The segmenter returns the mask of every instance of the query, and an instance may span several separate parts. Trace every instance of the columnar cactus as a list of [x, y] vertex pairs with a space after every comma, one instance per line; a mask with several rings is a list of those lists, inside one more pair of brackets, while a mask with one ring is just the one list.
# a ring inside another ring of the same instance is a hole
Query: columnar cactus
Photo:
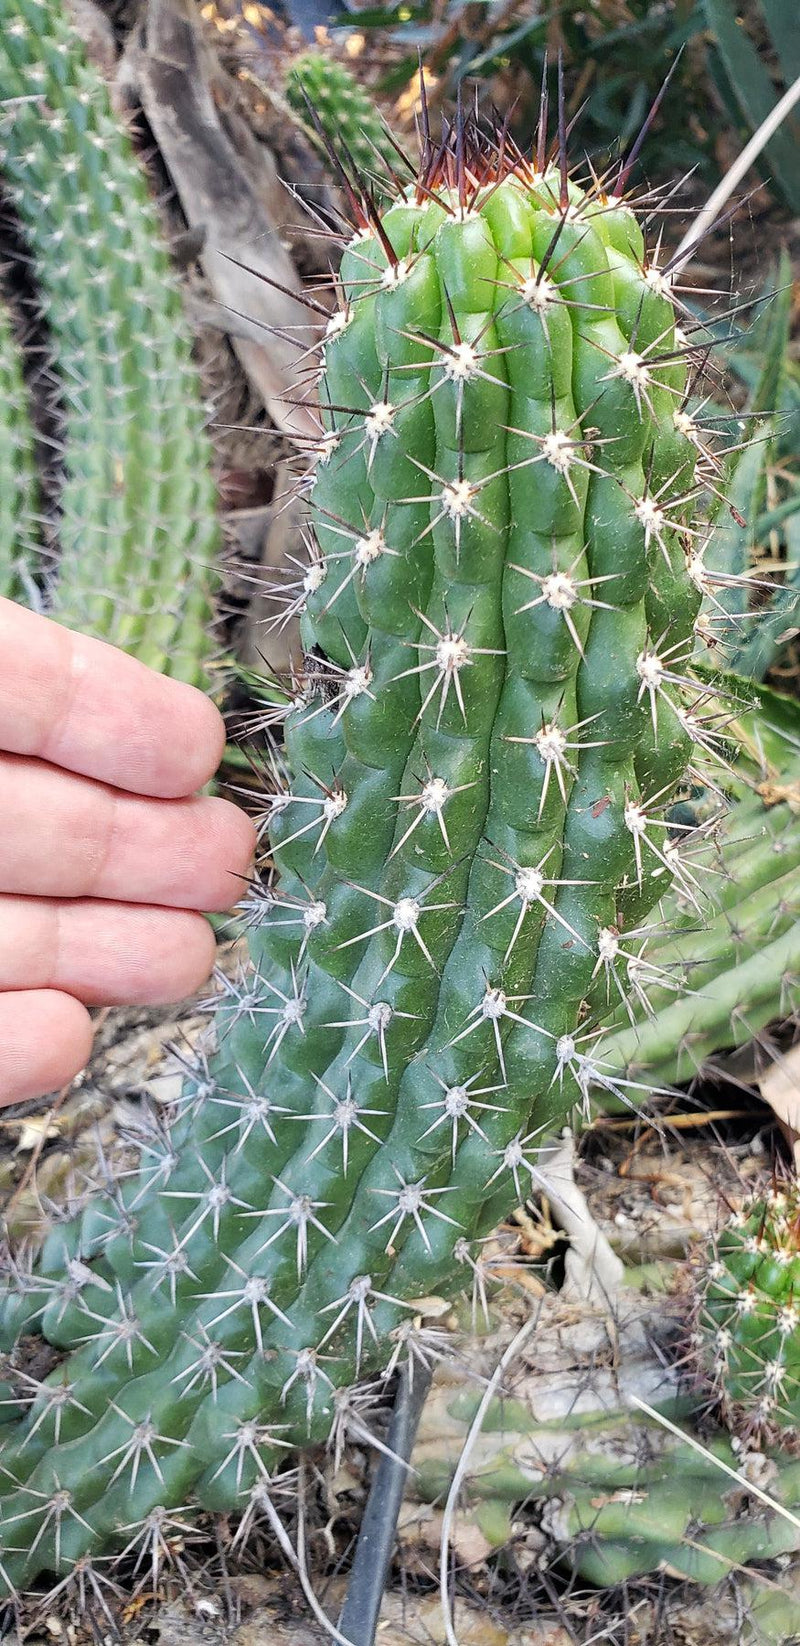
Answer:
[[156, 212], [126, 132], [113, 110], [102, 73], [88, 59], [64, 0], [0, 0], [0, 168], [32, 255], [38, 301], [48, 330], [56, 405], [63, 425], [63, 474], [58, 531], [62, 557], [51, 610], [60, 620], [113, 642], [167, 673], [202, 683], [213, 646], [209, 625], [220, 534], [199, 380], [191, 359], [191, 338]]
[[734, 1429], [759, 1436], [778, 1435], [784, 1446], [800, 1439], [800, 1186], [789, 1180], [764, 1197], [749, 1199], [739, 1212], [734, 1213], [709, 1247], [699, 1257], [695, 1279], [697, 1294], [696, 1340], [701, 1366], [710, 1377], [727, 1419]]
[[22, 582], [20, 574], [30, 561], [37, 542], [37, 506], [34, 455], [34, 436], [26, 387], [23, 377], [21, 354], [11, 314], [0, 299], [0, 595], [15, 597], [20, 593]]
[[634, 935], [618, 934], [602, 986], [608, 998], [627, 989], [630, 996], [619, 1005], [600, 1050], [606, 1072], [663, 1087], [692, 1079], [712, 1055], [745, 1043], [771, 1022], [800, 1009], [800, 819], [794, 806], [785, 801], [769, 807], [755, 795], [737, 802], [693, 861], [694, 885], [692, 902], [671, 893], [660, 911], [661, 922]]
[[707, 686], [694, 683], [685, 660], [706, 578], [690, 511], [704, 475], [699, 432], [683, 410], [687, 369], [664, 273], [648, 255], [622, 178], [583, 189], [567, 177], [562, 110], [557, 164], [548, 163], [544, 128], [533, 160], [463, 121], [424, 151], [419, 177], [382, 215], [352, 187], [356, 227], [342, 257], [339, 307], [326, 329], [319, 386], [322, 431], [309, 491], [314, 538], [288, 608], [301, 610], [306, 666], [285, 707], [286, 779], [264, 806], [277, 880], [249, 894], [251, 970], [223, 986], [217, 1056], [191, 1070], [173, 1132], [146, 1140], [140, 1172], [99, 1194], [80, 1223], [55, 1227], [33, 1274], [12, 1267], [3, 1323], [6, 1344], [37, 1329], [63, 1356], [41, 1381], [8, 1365], [10, 1419], [0, 1463], [4, 1584], [10, 1589], [104, 1549], [153, 1547], [178, 1506], [256, 1513], [287, 1450], [345, 1433], [363, 1401], [354, 1381], [392, 1368], [404, 1352], [421, 1298], [462, 1286], [480, 1238], [535, 1180], [538, 1143], [585, 1094], [593, 1076], [594, 1017], [585, 1013], [611, 934], [684, 874], [664, 814], [688, 756], [708, 749]]

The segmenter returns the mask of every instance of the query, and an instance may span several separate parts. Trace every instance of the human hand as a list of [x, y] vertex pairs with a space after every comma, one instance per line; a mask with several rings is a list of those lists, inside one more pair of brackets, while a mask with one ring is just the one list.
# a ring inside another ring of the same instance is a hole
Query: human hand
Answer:
[[87, 1061], [93, 1034], [87, 1006], [102, 1004], [163, 1004], [186, 997], [208, 976], [214, 960], [214, 932], [198, 911], [224, 911], [238, 899], [255, 847], [254, 829], [244, 814], [228, 801], [194, 794], [214, 773], [224, 748], [224, 724], [216, 708], [195, 688], [164, 678], [109, 645], [78, 635], [0, 598], [0, 1105], [42, 1095], [67, 1083]]

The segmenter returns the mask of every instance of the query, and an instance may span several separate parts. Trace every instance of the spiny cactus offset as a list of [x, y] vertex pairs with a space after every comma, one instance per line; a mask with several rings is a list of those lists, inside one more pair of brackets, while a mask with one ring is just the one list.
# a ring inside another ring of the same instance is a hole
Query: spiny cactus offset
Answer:
[[800, 1440], [800, 1185], [789, 1180], [766, 1195], [748, 1200], [699, 1256], [695, 1278], [697, 1298], [696, 1339], [701, 1365], [711, 1378], [728, 1423], [737, 1431], [760, 1436], [778, 1436], [783, 1445]]
[[314, 134], [317, 142], [329, 145], [331, 151], [346, 163], [354, 164], [367, 175], [386, 180], [387, 167], [392, 170], [398, 167], [398, 151], [374, 102], [346, 65], [322, 51], [307, 51], [295, 58], [290, 65], [285, 78], [285, 92], [288, 103]]
[[664, 1087], [692, 1079], [714, 1053], [745, 1044], [769, 1023], [800, 1009], [800, 818], [794, 805], [784, 802], [770, 807], [754, 795], [733, 805], [712, 841], [702, 842], [693, 864], [695, 879], [691, 901], [671, 893], [660, 910], [663, 925], [610, 939], [603, 988], [607, 997], [629, 989], [631, 995], [617, 1010], [599, 1052], [607, 1074]]
[[319, 387], [323, 428], [309, 495], [314, 534], [308, 563], [286, 607], [300, 611], [308, 665], [283, 720], [290, 779], [265, 805], [279, 885], [255, 886], [247, 902], [252, 970], [223, 987], [217, 1057], [190, 1070], [174, 1130], [146, 1139], [140, 1173], [98, 1195], [80, 1224], [55, 1228], [33, 1273], [13, 1269], [1, 1326], [6, 1344], [38, 1329], [64, 1356], [42, 1381], [10, 1371], [9, 1422], [0, 1463], [4, 1582], [8, 1590], [106, 1549], [154, 1550], [179, 1505], [258, 1514], [286, 1450], [347, 1433], [371, 1399], [353, 1380], [393, 1368], [406, 1351], [421, 1298], [459, 1289], [476, 1261], [474, 1242], [530, 1188], [540, 1142], [586, 1092], [595, 1072], [593, 1018], [583, 1013], [608, 933], [654, 902], [668, 873], [690, 888], [663, 814], [689, 756], [708, 751], [707, 690], [684, 665], [707, 576], [689, 512], [706, 473], [701, 437], [682, 412], [688, 372], [663, 271], [647, 255], [621, 166], [612, 184], [582, 188], [568, 178], [561, 97], [556, 165], [548, 161], [545, 111], [533, 159], [463, 120], [424, 150], [419, 178], [382, 215], [352, 186], [355, 231], [341, 260], [340, 307], [327, 326]]
[[51, 610], [61, 621], [119, 645], [165, 673], [203, 683], [212, 651], [210, 598], [220, 541], [205, 415], [180, 295], [144, 178], [100, 73], [88, 59], [67, 8], [60, 0], [0, 0], [0, 165], [33, 258], [39, 303], [47, 326], [64, 438], [59, 528], [60, 568]]
[[36, 517], [37, 505], [34, 454], [34, 436], [20, 350], [11, 314], [0, 299], [0, 595], [13, 598], [20, 594], [22, 587], [21, 572], [30, 561], [37, 542]]

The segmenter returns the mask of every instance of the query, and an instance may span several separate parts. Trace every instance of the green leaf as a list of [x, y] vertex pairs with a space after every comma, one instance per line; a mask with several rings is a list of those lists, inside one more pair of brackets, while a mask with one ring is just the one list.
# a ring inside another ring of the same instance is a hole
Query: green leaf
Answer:
[[762, 0], [762, 10], [781, 68], [783, 79], [788, 87], [800, 74], [800, 19], [798, 15], [797, 0]]
[[[734, 370], [749, 386], [748, 408], [752, 412], [774, 412], [769, 428], [769, 436], [762, 446], [764, 470], [776, 461], [784, 463], [796, 455], [800, 415], [797, 390], [788, 356], [791, 331], [791, 269], [788, 256], [783, 252], [777, 272], [777, 287], [768, 306], [762, 308], [750, 331], [729, 356]], [[735, 649], [729, 654], [729, 665], [741, 675], [761, 680], [777, 660], [783, 645], [797, 632], [799, 580], [796, 563], [800, 542], [800, 492], [795, 484], [790, 495], [769, 511], [749, 515], [745, 505], [747, 489], [751, 485], [751, 508], [763, 509], [763, 497], [758, 478], [758, 463], [754, 453], [750, 476], [741, 474], [741, 494], [734, 505], [750, 522], [751, 559], [770, 531], [780, 530], [785, 538], [787, 567], [784, 584], [776, 584], [772, 594], [760, 593], [756, 610], [738, 636], [734, 629], [728, 639], [736, 639]], [[744, 548], [743, 531], [730, 528], [722, 510], [720, 520], [727, 534], [717, 547], [727, 561], [721, 569], [742, 572], [747, 568], [736, 563]], [[723, 590], [720, 601], [729, 609], [735, 610]]]
[[[777, 399], [777, 412], [773, 453], [774, 460], [783, 463], [796, 461], [800, 455], [800, 373], [794, 363], [786, 357], [783, 366]], [[727, 352], [726, 363], [754, 397], [761, 373], [762, 360], [759, 354], [738, 347]], [[729, 429], [730, 439], [735, 437], [736, 419], [733, 411], [730, 416]], [[726, 423], [720, 420], [716, 423], [722, 437], [726, 432]]]
[[800, 509], [800, 483], [794, 480], [792, 493], [779, 504], [761, 514], [755, 523], [754, 532], [755, 538], [759, 543], [763, 542], [768, 533], [777, 529], [793, 519]]
[[486, 49], [471, 60], [468, 73], [483, 74], [501, 57], [515, 54], [523, 43], [537, 41], [540, 35], [543, 43], [546, 37], [547, 18], [537, 16], [527, 19], [512, 30], [496, 34]]
[[[751, 130], [755, 131], [768, 116], [776, 103], [771, 77], [740, 21], [738, 14], [741, 9], [728, 0], [704, 0], [707, 21], [715, 36], [718, 49], [734, 97]], [[787, 128], [778, 130], [763, 151], [762, 163], [793, 211], [800, 212], [800, 175], [798, 170], [796, 146]], [[795, 29], [797, 24], [795, 7]]]
[[[786, 519], [784, 530], [787, 552], [787, 563], [786, 586], [800, 594], [800, 516], [795, 509]], [[800, 496], [797, 503], [800, 509]]]
[[744, 644], [737, 649], [734, 659], [737, 671], [750, 678], [760, 681], [774, 664], [783, 647], [797, 632], [800, 597], [797, 590], [787, 585], [777, 587], [768, 610], [756, 614], [752, 620], [750, 633]]
[[759, 351], [763, 363], [757, 384], [747, 409], [755, 413], [771, 413], [777, 408], [783, 369], [790, 341], [792, 298], [792, 273], [790, 260], [787, 251], [783, 249], [780, 257], [774, 298], [757, 322]]
[[[735, 577], [746, 575], [751, 564], [755, 523], [758, 517], [764, 486], [772, 426], [766, 421], [738, 457], [732, 476], [725, 490], [726, 501], [721, 508], [704, 556], [705, 564], [710, 572]], [[711, 616], [721, 607], [730, 613], [741, 613], [747, 609], [747, 591], [736, 586], [732, 589], [718, 588], [706, 602]]]
[[745, 691], [751, 698], [752, 706], [739, 716], [729, 729], [740, 743], [742, 757], [749, 753], [758, 766], [769, 765], [772, 776], [796, 780], [800, 762], [800, 700], [763, 684], [744, 681], [734, 675], [724, 675], [720, 678], [723, 689], [727, 686], [733, 698]]

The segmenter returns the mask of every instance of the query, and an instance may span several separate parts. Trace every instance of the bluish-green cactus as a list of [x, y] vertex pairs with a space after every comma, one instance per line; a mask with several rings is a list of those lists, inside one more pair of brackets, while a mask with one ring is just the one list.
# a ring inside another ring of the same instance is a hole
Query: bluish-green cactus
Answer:
[[[478, 1441], [470, 1430], [483, 1391], [453, 1371], [435, 1382], [424, 1412], [408, 1487], [411, 1499], [441, 1505], [468, 1446], [469, 1463], [460, 1480], [459, 1511], [475, 1522], [491, 1547], [502, 1551], [513, 1540], [524, 1547], [526, 1526], [534, 1526], [539, 1560], [565, 1566], [576, 1577], [604, 1591], [663, 1572], [737, 1597], [742, 1641], [792, 1646], [796, 1616], [789, 1584], [783, 1585], [787, 1557], [800, 1550], [800, 1462], [780, 1451], [752, 1456], [724, 1430], [695, 1425], [696, 1394], [669, 1370], [669, 1333], [660, 1344], [656, 1309], [663, 1323], [663, 1300], [637, 1321], [622, 1291], [621, 1315], [612, 1328], [618, 1356], [612, 1368], [587, 1320], [583, 1347], [571, 1339], [568, 1317], [554, 1331], [549, 1298], [543, 1308], [545, 1333], [549, 1328], [547, 1370], [531, 1368], [510, 1394], [494, 1397], [484, 1412]], [[766, 1501], [748, 1492], [752, 1481], [766, 1493]], [[563, 1344], [561, 1364], [553, 1365], [555, 1343]], [[781, 1562], [774, 1576], [764, 1562]]]
[[606, 1074], [663, 1088], [693, 1079], [714, 1054], [745, 1044], [771, 1023], [800, 1009], [800, 817], [789, 783], [786, 798], [770, 805], [756, 793], [737, 801], [692, 858], [692, 896], [669, 894], [651, 927], [609, 934], [596, 985], [602, 1002], [619, 1001], [599, 1051]]
[[[199, 379], [191, 358], [191, 336], [157, 214], [127, 132], [113, 109], [103, 74], [90, 62], [64, 0], [0, 0], [0, 172], [20, 221], [31, 257], [38, 303], [47, 329], [54, 397], [63, 428], [58, 529], [60, 557], [50, 610], [61, 621], [112, 642], [164, 672], [205, 685], [213, 650], [211, 598], [221, 537]], [[17, 507], [6, 492], [0, 508]]]
[[686, 661], [705, 580], [699, 539], [686, 531], [703, 469], [679, 417], [688, 373], [664, 274], [649, 262], [634, 209], [611, 191], [567, 179], [562, 114], [558, 165], [547, 163], [544, 134], [534, 160], [462, 121], [424, 154], [419, 179], [381, 215], [353, 189], [356, 226], [341, 261], [341, 302], [322, 344], [320, 449], [308, 484], [314, 540], [298, 597], [307, 662], [284, 720], [287, 778], [265, 805], [274, 879], [249, 895], [251, 970], [226, 984], [217, 1014], [219, 1053], [188, 1074], [182, 1109], [169, 1136], [154, 1131], [137, 1174], [96, 1196], [81, 1222], [55, 1227], [32, 1274], [13, 1269], [1, 1321], [5, 1344], [38, 1330], [63, 1356], [41, 1383], [17, 1379], [13, 1361], [0, 1473], [4, 1582], [9, 1589], [102, 1550], [143, 1548], [180, 1504], [237, 1512], [261, 1501], [286, 1450], [342, 1434], [359, 1406], [358, 1377], [396, 1365], [422, 1297], [459, 1289], [478, 1240], [531, 1187], [540, 1140], [563, 1121], [592, 1080], [596, 1015], [587, 1009], [607, 933], [654, 903], [670, 874], [688, 887], [664, 814], [688, 758], [708, 749], [707, 684], [694, 682]]

